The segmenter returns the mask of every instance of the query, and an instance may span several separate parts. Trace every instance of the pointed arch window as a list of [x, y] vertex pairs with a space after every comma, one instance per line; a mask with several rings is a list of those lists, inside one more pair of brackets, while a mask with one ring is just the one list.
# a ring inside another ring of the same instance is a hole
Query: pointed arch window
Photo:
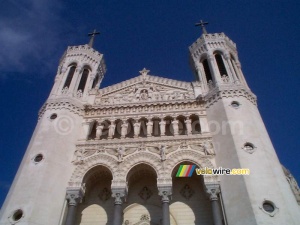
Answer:
[[215, 57], [218, 67], [221, 77], [225, 75], [225, 76], [229, 76], [228, 75], [223, 59], [221, 55], [222, 54], [217, 53], [216, 52]]
[[81, 90], [81, 92], [84, 92], [85, 87], [89, 73], [89, 69], [88, 68], [84, 68], [81, 78], [77, 91]]
[[76, 69], [76, 65], [72, 65], [69, 69], [69, 70], [65, 83], [63, 87], [63, 89], [68, 88], [69, 88], [70, 85], [74, 75]]
[[208, 81], [212, 81], [212, 76], [209, 66], [207, 59], [204, 59], [202, 62], [206, 78], [207, 82], [208, 83], [210, 82]]

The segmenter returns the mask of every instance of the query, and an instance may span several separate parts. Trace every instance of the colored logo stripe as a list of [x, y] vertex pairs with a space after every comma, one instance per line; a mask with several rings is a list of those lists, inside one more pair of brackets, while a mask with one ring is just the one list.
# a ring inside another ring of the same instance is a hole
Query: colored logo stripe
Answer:
[[180, 165], [180, 166], [176, 175], [176, 177], [191, 177], [194, 171], [196, 166], [194, 165]]

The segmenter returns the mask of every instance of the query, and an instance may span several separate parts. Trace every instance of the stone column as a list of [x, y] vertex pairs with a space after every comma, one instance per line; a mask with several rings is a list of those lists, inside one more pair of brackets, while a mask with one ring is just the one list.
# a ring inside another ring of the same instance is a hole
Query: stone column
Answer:
[[162, 225], [170, 225], [170, 220], [169, 203], [169, 196], [172, 194], [171, 187], [158, 187], [159, 191], [159, 195], [161, 196], [162, 206]]
[[68, 189], [66, 194], [66, 198], [68, 202], [68, 208], [65, 225], [75, 225], [77, 206], [79, 202], [80, 204], [83, 196], [83, 191], [80, 187], [79, 189]]
[[165, 131], [166, 123], [164, 119], [161, 119], [160, 123], [159, 121], [160, 128], [160, 132], [161, 136], [165, 136]]
[[151, 137], [152, 136], [153, 124], [152, 120], [150, 119], [148, 119], [148, 121], [146, 125], [147, 125], [147, 137]]
[[223, 225], [223, 217], [218, 196], [218, 193], [220, 193], [220, 188], [219, 184], [206, 184], [206, 192], [208, 193], [211, 203], [213, 217], [214, 225]]
[[174, 119], [172, 122], [173, 132], [174, 130], [174, 136], [177, 136], [179, 134], [179, 130], [178, 123], [179, 123], [177, 119]]
[[228, 73], [228, 77], [229, 76], [231, 81], [236, 82], [237, 78], [236, 78], [234, 70], [230, 62], [230, 55], [231, 54], [228, 53], [224, 54], [224, 58], [226, 63], [224, 63], [227, 71], [231, 73]]
[[98, 122], [98, 126], [96, 128], [96, 139], [100, 140], [104, 126], [99, 123], [101, 122]]
[[215, 84], [220, 84], [221, 82], [221, 75], [220, 75], [218, 67], [215, 61], [215, 59], [214, 55], [208, 55], [207, 59], [208, 61], [209, 66], [211, 71], [212, 77], [213, 75], [213, 80]]
[[122, 207], [123, 201], [122, 199], [125, 195], [125, 189], [121, 188], [123, 189], [112, 189], [112, 197], [115, 198], [114, 206], [114, 210], [113, 225], [122, 225], [123, 219], [123, 212]]
[[136, 121], [133, 126], [134, 128], [134, 137], [137, 138], [139, 136], [140, 132], [140, 126], [141, 126], [140, 122]]
[[191, 135], [192, 134], [192, 130], [191, 121], [189, 118], [185, 120], [185, 123], [187, 131], [187, 135]]

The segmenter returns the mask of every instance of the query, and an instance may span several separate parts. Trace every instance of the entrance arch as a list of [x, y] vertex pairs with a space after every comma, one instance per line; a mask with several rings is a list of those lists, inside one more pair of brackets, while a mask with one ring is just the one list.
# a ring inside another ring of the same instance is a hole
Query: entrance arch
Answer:
[[86, 189], [85, 196], [82, 203], [79, 205], [76, 222], [75, 224], [78, 225], [104, 224], [111, 224], [113, 217], [113, 212], [114, 200], [111, 196], [111, 184], [113, 176], [111, 172], [106, 166], [99, 165], [94, 167], [87, 172], [83, 179], [83, 183], [85, 183]]
[[198, 175], [194, 172], [191, 177], [176, 177], [177, 172], [181, 164], [182, 165], [194, 165], [194, 163], [188, 161], [184, 161], [177, 164], [172, 172], [172, 185], [173, 187], [172, 200], [170, 203], [170, 212], [174, 217], [178, 225], [183, 225], [187, 224], [192, 225], [213, 224], [211, 208], [211, 204], [205, 193], [203, 177]]
[[157, 183], [157, 174], [154, 168], [147, 164], [141, 163], [131, 168], [127, 175], [126, 179], [128, 184], [128, 191], [127, 200], [124, 204], [124, 212], [123, 210], [124, 220], [123, 218], [124, 223], [133, 224], [155, 224], [159, 225], [162, 214], [161, 213], [161, 203], [160, 198], [158, 194]]

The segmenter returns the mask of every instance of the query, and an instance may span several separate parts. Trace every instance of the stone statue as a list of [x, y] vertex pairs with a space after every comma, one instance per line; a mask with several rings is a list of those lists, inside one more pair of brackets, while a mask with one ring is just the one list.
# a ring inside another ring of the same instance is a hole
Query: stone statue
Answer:
[[164, 161], [166, 160], [166, 154], [165, 156], [166, 150], [166, 146], [164, 145], [160, 145], [159, 150], [160, 148], [160, 152], [161, 160]]
[[140, 130], [140, 122], [135, 122], [137, 123], [134, 123], [133, 127], [134, 125], [134, 136], [137, 137], [139, 136]]
[[179, 124], [178, 120], [174, 119], [172, 122], [173, 132], [174, 130], [174, 135], [178, 135], [179, 133], [179, 131], [178, 122]]
[[203, 148], [206, 154], [211, 155], [215, 155], [215, 153], [213, 147], [211, 143], [207, 141], [205, 141], [202, 145]]
[[125, 138], [126, 134], [127, 134], [128, 124], [129, 123], [125, 122], [121, 125], [121, 137], [124, 138]]
[[186, 119], [185, 122], [187, 131], [187, 135], [188, 135], [192, 134], [192, 130], [191, 121], [190, 119]]
[[166, 124], [165, 120], [162, 119], [159, 123], [160, 127], [160, 131], [162, 137], [163, 136], [165, 135], [165, 128]]
[[153, 122], [150, 120], [149, 120], [146, 125], [147, 125], [147, 136], [151, 136], [153, 127]]
[[78, 163], [82, 161], [83, 157], [83, 151], [81, 148], [80, 150], [76, 150], [74, 153], [73, 159], [72, 162], [74, 163]]
[[102, 134], [102, 133], [104, 126], [102, 125], [98, 125], [96, 129], [96, 139], [98, 139], [99, 140]]
[[113, 137], [115, 133], [115, 129], [116, 125], [113, 123], [112, 122], [109, 126], [109, 130], [108, 135], [109, 138], [113, 138]]
[[123, 157], [125, 154], [125, 147], [124, 146], [120, 146], [117, 148], [118, 158], [118, 162], [123, 162], [124, 161]]

